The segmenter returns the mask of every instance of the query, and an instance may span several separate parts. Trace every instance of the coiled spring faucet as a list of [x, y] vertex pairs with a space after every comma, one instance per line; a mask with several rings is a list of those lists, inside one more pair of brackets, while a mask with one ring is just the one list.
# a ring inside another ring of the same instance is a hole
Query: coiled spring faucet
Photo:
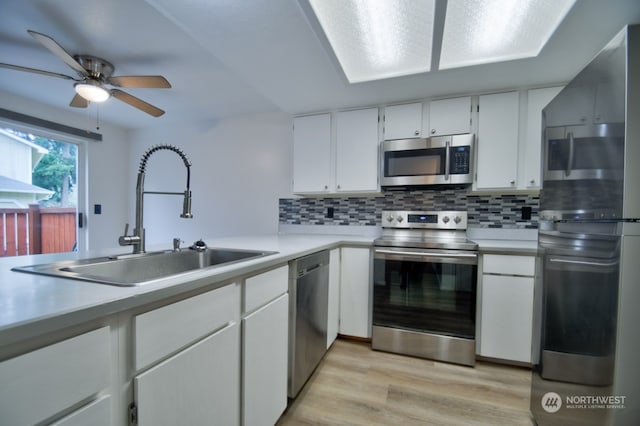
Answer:
[[[143, 224], [144, 194], [176, 195], [180, 195], [184, 196], [183, 207], [181, 218], [193, 218], [191, 210], [190, 171], [191, 163], [182, 150], [172, 145], [161, 144], [154, 146], [146, 151], [142, 156], [137, 177], [136, 194], [136, 208], [135, 227], [132, 235], [127, 235], [129, 224], [125, 225], [124, 235], [118, 238], [120, 246], [133, 245], [133, 254], [145, 253], [145, 230]], [[181, 157], [187, 170], [187, 175], [186, 190], [182, 192], [144, 191], [144, 183], [146, 167], [148, 161], [151, 155], [160, 150], [169, 150], [174, 152]]]

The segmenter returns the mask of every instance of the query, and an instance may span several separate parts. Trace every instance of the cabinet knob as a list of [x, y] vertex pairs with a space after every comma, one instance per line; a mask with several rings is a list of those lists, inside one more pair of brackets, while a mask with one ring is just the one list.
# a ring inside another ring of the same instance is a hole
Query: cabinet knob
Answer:
[[515, 185], [515, 180], [511, 180], [510, 183], [510, 185], [513, 185], [511, 186]]
[[414, 133], [415, 136], [419, 136], [420, 135], [420, 131], [419, 130], [415, 130]]
[[337, 189], [340, 189], [342, 187], [339, 185], [337, 185]]
[[431, 134], [435, 134], [436, 133], [436, 129], [431, 129]]
[[325, 185], [324, 188], [326, 191], [328, 189], [328, 185]]
[[533, 184], [531, 185], [535, 184], [535, 179], [531, 179], [530, 182], [530, 184]]

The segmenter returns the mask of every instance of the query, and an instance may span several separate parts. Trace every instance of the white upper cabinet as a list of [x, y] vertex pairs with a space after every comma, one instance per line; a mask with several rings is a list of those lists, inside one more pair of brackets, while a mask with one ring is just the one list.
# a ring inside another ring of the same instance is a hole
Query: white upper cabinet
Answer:
[[429, 130], [425, 137], [432, 136], [457, 134], [470, 133], [471, 127], [471, 97], [462, 97], [432, 101], [429, 104]]
[[331, 124], [330, 113], [294, 118], [293, 187], [293, 193], [320, 193], [329, 191], [331, 183]]
[[523, 145], [524, 154], [523, 165], [520, 185], [528, 189], [540, 188], [541, 180], [541, 156], [543, 135], [542, 122], [542, 111], [546, 106], [562, 89], [561, 87], [546, 88], [529, 90], [527, 94], [527, 111], [525, 127], [524, 146]]
[[378, 192], [378, 107], [366, 109], [340, 112], [336, 113], [336, 192]]
[[384, 139], [389, 140], [415, 138], [422, 137], [423, 103], [412, 103], [410, 104], [396, 105], [384, 107]]
[[519, 109], [519, 92], [514, 92], [495, 94], [479, 96], [478, 133], [477, 189], [502, 188], [516, 188], [518, 173], [518, 137]]
[[555, 103], [551, 106], [547, 115], [547, 126], [553, 127], [557, 126], [578, 125], [589, 124], [593, 121], [595, 97], [595, 90], [591, 87], [582, 86], [578, 87], [569, 87], [565, 89], [561, 103]]

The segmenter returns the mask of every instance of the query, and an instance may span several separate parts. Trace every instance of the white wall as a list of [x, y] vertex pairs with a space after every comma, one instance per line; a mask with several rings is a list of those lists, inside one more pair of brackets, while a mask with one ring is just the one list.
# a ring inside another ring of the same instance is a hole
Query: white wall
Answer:
[[[58, 109], [4, 92], [0, 92], [0, 107], [5, 109], [70, 126], [103, 134], [103, 142], [87, 142], [88, 172], [87, 180], [88, 201], [79, 209], [87, 213], [88, 249], [108, 248], [117, 246], [117, 238], [122, 232], [129, 210], [127, 192], [132, 180], [128, 156], [129, 134], [126, 129], [105, 123], [101, 123], [99, 132], [95, 130], [96, 121], [95, 110], [88, 109], [79, 113], [70, 109]], [[93, 215], [93, 205], [102, 203], [102, 215]]]
[[[276, 233], [278, 229], [278, 198], [291, 197], [292, 155], [292, 118], [288, 114], [269, 113], [222, 120], [202, 125], [186, 123], [182, 126], [169, 128], [161, 126], [133, 132], [129, 167], [133, 173], [137, 173], [140, 159], [145, 150], [156, 144], [172, 144], [183, 150], [192, 162], [191, 189], [193, 194], [192, 219], [181, 219], [182, 196], [146, 195], [144, 199], [144, 222], [147, 245], [159, 244], [169, 248], [173, 237], [179, 237], [189, 244], [198, 238]], [[186, 184], [186, 169], [177, 155], [167, 150], [154, 153], [150, 158], [146, 169], [145, 190], [183, 192]], [[129, 191], [131, 228], [134, 221], [135, 176], [132, 176]]]

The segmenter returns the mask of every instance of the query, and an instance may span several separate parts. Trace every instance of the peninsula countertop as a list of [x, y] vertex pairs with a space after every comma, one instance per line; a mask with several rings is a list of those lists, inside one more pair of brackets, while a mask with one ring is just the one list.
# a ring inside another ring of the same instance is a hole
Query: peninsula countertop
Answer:
[[[0, 346], [10, 345], [71, 326], [111, 315], [181, 294], [218, 284], [225, 285], [240, 277], [246, 276], [286, 263], [291, 260], [321, 250], [334, 248], [342, 245], [371, 246], [374, 237], [351, 235], [278, 234], [270, 235], [204, 239], [209, 247], [274, 251], [278, 253], [256, 259], [198, 270], [133, 287], [124, 287], [11, 271], [11, 267], [128, 253], [127, 249], [122, 247], [83, 254], [72, 253], [24, 256], [0, 259]], [[153, 248], [161, 251], [167, 247]]]

